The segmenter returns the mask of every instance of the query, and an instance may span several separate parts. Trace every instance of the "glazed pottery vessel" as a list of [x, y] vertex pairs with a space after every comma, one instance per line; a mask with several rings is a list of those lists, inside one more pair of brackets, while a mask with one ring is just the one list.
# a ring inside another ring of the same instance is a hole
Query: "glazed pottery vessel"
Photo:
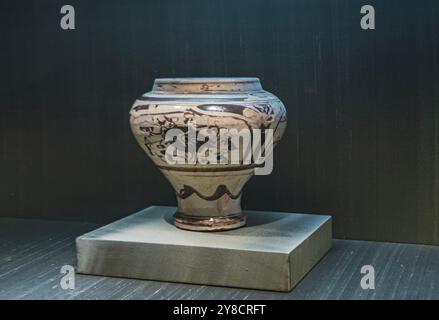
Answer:
[[[187, 144], [190, 140], [189, 126], [193, 126], [196, 133], [203, 129], [208, 129], [219, 135], [220, 129], [270, 129], [273, 134], [273, 147], [280, 141], [286, 126], [286, 110], [281, 101], [274, 95], [263, 90], [258, 78], [173, 78], [171, 79], [156, 79], [151, 91], [144, 94], [135, 101], [130, 112], [130, 122], [133, 134], [139, 144], [170, 182], [175, 190], [177, 196], [178, 208], [174, 216], [174, 223], [179, 228], [198, 231], [213, 231], [234, 229], [245, 225], [245, 215], [242, 211], [240, 203], [243, 187], [255, 172], [256, 163], [203, 163], [191, 161], [184, 163], [171, 163], [167, 157], [168, 146], [180, 139]], [[170, 142], [165, 138], [170, 129], [180, 129], [183, 135]], [[184, 154], [186, 160], [194, 154]], [[194, 142], [198, 146], [202, 141]]]

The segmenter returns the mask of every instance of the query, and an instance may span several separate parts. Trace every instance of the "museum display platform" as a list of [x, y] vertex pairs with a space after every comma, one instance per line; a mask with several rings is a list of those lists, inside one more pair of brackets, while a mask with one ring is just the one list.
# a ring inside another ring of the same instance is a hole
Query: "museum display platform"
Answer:
[[[66, 265], [77, 266], [75, 238], [100, 226], [95, 223], [9, 218], [0, 218], [0, 299], [183, 299], [215, 299], [226, 300], [243, 299], [247, 300], [270, 299], [439, 299], [439, 272], [439, 246], [334, 239], [332, 248], [292, 291], [288, 292], [267, 291], [133, 279], [75, 274], [75, 289], [63, 289], [60, 284], [65, 274], [61, 273], [61, 268]], [[361, 269], [362, 265], [374, 265], [375, 273], [375, 290], [364, 290], [360, 284], [362, 278]]]
[[253, 211], [247, 211], [247, 226], [238, 229], [218, 232], [197, 232], [178, 229], [173, 225], [172, 216], [176, 211], [176, 207], [167, 207], [153, 206], [81, 236], [77, 238], [77, 269], [78, 273], [141, 279], [247, 288], [280, 291], [290, 291], [330, 249], [332, 241], [331, 216], [323, 215]]

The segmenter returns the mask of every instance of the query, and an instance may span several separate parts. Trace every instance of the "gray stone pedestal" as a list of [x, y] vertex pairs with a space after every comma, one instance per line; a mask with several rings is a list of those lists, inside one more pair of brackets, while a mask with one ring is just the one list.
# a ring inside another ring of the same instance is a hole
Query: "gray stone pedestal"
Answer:
[[177, 208], [153, 206], [81, 236], [76, 239], [78, 264], [77, 269], [79, 273], [154, 280], [281, 291], [290, 291], [325, 254], [330, 249], [332, 234], [330, 216], [273, 212], [247, 211], [247, 225], [242, 228], [229, 231], [208, 233], [187, 231], [176, 228], [172, 223], [172, 216]]

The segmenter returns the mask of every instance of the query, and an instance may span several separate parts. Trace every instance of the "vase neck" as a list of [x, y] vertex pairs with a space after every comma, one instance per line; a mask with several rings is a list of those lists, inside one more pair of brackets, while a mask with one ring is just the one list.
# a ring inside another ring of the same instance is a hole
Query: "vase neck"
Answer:
[[261, 91], [262, 89], [259, 78], [243, 78], [235, 77], [227, 78], [223, 78], [160, 78], [155, 80], [153, 88], [153, 92], [158, 92], [181, 93], [185, 94], [216, 93], [244, 93]]

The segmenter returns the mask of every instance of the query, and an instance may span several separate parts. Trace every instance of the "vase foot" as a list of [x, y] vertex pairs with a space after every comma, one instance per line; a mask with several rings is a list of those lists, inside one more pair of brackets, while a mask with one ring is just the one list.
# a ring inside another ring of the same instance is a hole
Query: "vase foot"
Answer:
[[174, 222], [175, 226], [181, 229], [189, 230], [194, 231], [222, 231], [236, 229], [241, 227], [246, 224], [246, 217], [243, 212], [224, 216], [214, 216], [210, 217], [196, 216], [187, 215], [179, 212], [174, 213]]

